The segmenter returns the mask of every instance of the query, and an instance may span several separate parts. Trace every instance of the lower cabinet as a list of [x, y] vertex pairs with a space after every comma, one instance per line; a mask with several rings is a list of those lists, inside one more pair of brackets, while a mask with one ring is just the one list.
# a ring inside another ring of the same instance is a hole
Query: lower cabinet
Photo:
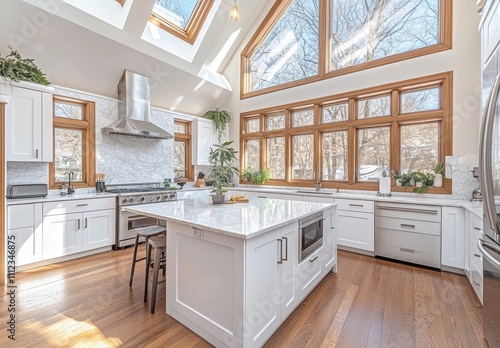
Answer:
[[465, 270], [465, 230], [466, 232], [465, 223], [465, 213], [463, 208], [457, 207], [442, 207], [442, 232], [441, 239], [441, 262], [442, 266], [447, 266], [456, 268], [461, 270]]
[[42, 260], [42, 204], [37, 202], [36, 204], [25, 204], [8, 206], [7, 211], [7, 230], [8, 236], [14, 236], [15, 250], [15, 258], [16, 266], [21, 266], [32, 263], [37, 262]]
[[484, 239], [483, 230], [483, 224], [482, 219], [469, 212], [469, 227], [468, 225], [469, 243], [468, 247], [469, 255], [469, 270], [468, 274], [470, 282], [475, 292], [481, 303], [483, 302], [483, 256], [477, 245], [479, 239]]
[[337, 207], [338, 245], [365, 251], [372, 253], [374, 252], [374, 201], [369, 201], [336, 199]]

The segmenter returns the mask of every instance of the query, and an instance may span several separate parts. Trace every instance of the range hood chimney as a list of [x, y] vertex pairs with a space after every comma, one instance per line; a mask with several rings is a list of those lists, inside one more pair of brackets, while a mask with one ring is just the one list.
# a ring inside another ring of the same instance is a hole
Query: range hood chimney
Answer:
[[149, 122], [150, 110], [150, 94], [149, 77], [125, 70], [118, 84], [118, 97], [119, 101], [118, 108], [118, 115], [119, 119], [106, 127], [102, 127], [102, 133], [107, 134], [115, 134], [156, 139], [170, 139], [174, 136], [154, 124]]

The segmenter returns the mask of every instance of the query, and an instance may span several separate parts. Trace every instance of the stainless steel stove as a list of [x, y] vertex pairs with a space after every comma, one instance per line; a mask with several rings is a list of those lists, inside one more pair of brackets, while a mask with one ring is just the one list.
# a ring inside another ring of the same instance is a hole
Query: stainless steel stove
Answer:
[[121, 248], [134, 244], [136, 235], [135, 228], [157, 225], [164, 225], [164, 222], [157, 219], [128, 212], [122, 211], [120, 207], [127, 206], [145, 204], [149, 204], [172, 201], [177, 201], [177, 195], [175, 190], [162, 187], [160, 183], [141, 183], [137, 184], [127, 184], [107, 185], [106, 192], [117, 194], [117, 206], [118, 208], [116, 228], [116, 241], [115, 248]]

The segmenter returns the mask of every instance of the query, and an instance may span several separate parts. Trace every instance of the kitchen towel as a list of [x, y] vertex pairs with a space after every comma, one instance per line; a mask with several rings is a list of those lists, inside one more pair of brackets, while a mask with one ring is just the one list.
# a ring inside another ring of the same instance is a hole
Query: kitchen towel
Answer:
[[391, 178], [389, 177], [381, 177], [379, 181], [379, 193], [382, 194], [390, 194], [391, 190]]

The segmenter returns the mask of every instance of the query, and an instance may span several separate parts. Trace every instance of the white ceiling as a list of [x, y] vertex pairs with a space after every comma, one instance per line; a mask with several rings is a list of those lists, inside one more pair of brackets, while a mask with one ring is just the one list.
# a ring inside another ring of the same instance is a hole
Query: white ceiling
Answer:
[[[228, 14], [234, 2], [230, 0], [215, 0], [216, 9], [210, 14], [197, 42], [191, 47], [173, 37], [163, 42], [165, 50], [142, 39], [146, 32], [147, 17], [155, 0], [128, 0], [128, 16], [123, 26], [123, 30], [60, 0], [2, 0], [2, 10], [0, 14], [0, 52], [3, 57], [9, 52], [8, 46], [15, 48], [26, 58], [32, 57], [53, 84], [111, 97], [116, 97], [116, 86], [125, 68], [149, 76], [151, 80], [151, 105], [158, 107], [199, 116], [212, 107], [221, 106], [231, 93], [239, 93], [239, 86], [231, 86], [223, 74], [228, 62], [267, 13], [273, 2], [262, 0], [239, 0], [240, 21], [236, 23], [229, 21]], [[177, 50], [182, 57], [176, 56]]]

